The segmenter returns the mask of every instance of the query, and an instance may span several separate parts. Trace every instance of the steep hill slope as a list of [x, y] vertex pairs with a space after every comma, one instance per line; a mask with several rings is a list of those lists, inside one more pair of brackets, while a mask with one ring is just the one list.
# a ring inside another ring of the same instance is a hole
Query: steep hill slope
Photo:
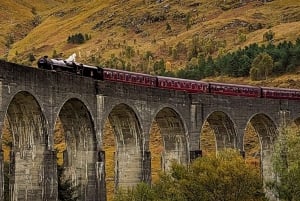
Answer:
[[[183, 1], [159, 0], [155, 1], [147, 0], [142, 1], [138, 0], [112, 0], [108, 1], [84, 0], [55, 0], [47, 1], [21, 0], [15, 1], [9, 0], [0, 2], [1, 16], [0, 55], [8, 60], [29, 65], [35, 65], [35, 62], [28, 61], [28, 54], [33, 54], [36, 58], [45, 54], [61, 53], [64, 58], [74, 52], [78, 55], [78, 61], [96, 64], [101, 63], [115, 57], [121, 58], [123, 62], [142, 67], [134, 70], [140, 70], [149, 64], [150, 68], [145, 72], [151, 72], [152, 64], [162, 58], [170, 63], [172, 68], [183, 68], [188, 60], [188, 55], [185, 51], [175, 58], [171, 50], [182, 44], [189, 46], [195, 34], [199, 36], [204, 47], [208, 49], [211, 54], [216, 55], [223, 52], [227, 52], [254, 42], [263, 43], [263, 34], [270, 29], [275, 33], [275, 42], [286, 40], [294, 40], [300, 36], [300, 2], [296, 0], [276, 0], [266, 3], [259, 1], [251, 1], [229, 0], [225, 2], [220, 0], [212, 1], [207, 0], [197, 1], [191, 0]], [[67, 38], [77, 33], [90, 36], [89, 40], [82, 44], [67, 43]]]
[[[300, 36], [300, 0], [276, 0], [266, 3], [259, 1], [244, 1], [241, 5], [239, 0], [143, 0], [108, 0], [104, 1], [96, 0], [0, 0], [0, 58], [28, 65], [35, 65], [35, 61], [30, 62], [28, 54], [33, 54], [37, 58], [46, 54], [52, 56], [54, 51], [62, 56], [66, 57], [74, 52], [78, 55], [78, 61], [96, 64], [109, 60], [114, 57], [119, 57], [124, 61], [135, 66], [146, 66], [150, 68], [146, 72], [152, 72], [151, 67], [155, 61], [162, 59], [169, 62], [172, 69], [183, 68], [188, 61], [188, 54], [184, 50], [175, 59], [173, 52], [175, 48], [179, 49], [180, 45], [191, 46], [194, 34], [198, 35], [203, 45], [215, 56], [221, 53], [228, 52], [255, 42], [262, 44], [264, 33], [271, 29], [275, 34], [275, 43], [284, 40], [289, 40], [293, 41]], [[260, 82], [254, 82], [246, 78], [233, 79], [228, 77], [210, 78], [205, 79], [215, 81], [270, 86], [300, 88], [300, 81], [297, 74], [293, 74]], [[110, 128], [106, 128], [105, 146], [107, 162], [107, 178], [108, 196], [112, 197], [114, 190], [114, 162], [113, 157], [115, 149], [113, 141], [114, 136]], [[151, 154], [153, 152], [153, 179], [155, 179], [160, 169], [160, 153], [162, 149], [160, 133], [154, 124], [152, 128]], [[204, 151], [213, 151], [215, 147], [214, 135], [205, 130], [202, 144]], [[73, 44], [67, 42], [68, 37], [77, 33], [88, 34], [92, 38], [81, 44]], [[245, 148], [250, 150], [250, 154], [258, 152], [259, 146], [257, 136], [249, 131], [250, 145]], [[121, 63], [116, 63], [116, 67], [122, 67]], [[9, 150], [5, 143], [3, 149]], [[141, 71], [143, 67], [133, 69]]]

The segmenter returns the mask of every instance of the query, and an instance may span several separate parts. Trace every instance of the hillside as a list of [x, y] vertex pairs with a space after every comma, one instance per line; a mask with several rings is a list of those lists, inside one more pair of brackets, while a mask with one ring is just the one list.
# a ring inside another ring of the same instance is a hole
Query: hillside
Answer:
[[[125, 64], [135, 67], [130, 70], [152, 73], [154, 62], [163, 59], [169, 63], [169, 68], [174, 69], [183, 68], [188, 61], [188, 52], [180, 53], [174, 59], [174, 49], [178, 49], [180, 45], [190, 46], [194, 35], [198, 35], [207, 51], [215, 57], [220, 53], [228, 52], [255, 42], [261, 44], [263, 43], [263, 34], [271, 29], [275, 34], [274, 42], [289, 40], [293, 41], [300, 36], [300, 2], [296, 0], [276, 0], [265, 3], [260, 1], [220, 0], [213, 1], [205, 0], [200, 1], [190, 0], [184, 1], [154, 0], [112, 0], [108, 1], [86, 0], [52, 0], [48, 1], [22, 0], [14, 1], [0, 1], [1, 15], [0, 56], [10, 61], [36, 66], [34, 61], [29, 61], [29, 54], [33, 54], [36, 59], [45, 54], [52, 56], [54, 52], [65, 58], [75, 51], [78, 61], [94, 64], [104, 63], [106, 61], [114, 62], [113, 66], [121, 68]], [[82, 44], [67, 43], [68, 38], [77, 33], [81, 33], [90, 37]], [[114, 58], [119, 58], [116, 62]]]
[[[75, 52], [79, 62], [94, 64], [112, 63], [112, 67], [123, 68], [125, 63], [131, 70], [153, 73], [153, 64], [161, 59], [168, 63], [168, 70], [174, 70], [185, 67], [189, 60], [189, 52], [186, 47], [193, 46], [193, 36], [198, 35], [203, 46], [203, 52], [214, 56], [241, 48], [252, 43], [264, 44], [263, 34], [271, 29], [275, 34], [273, 43], [278, 43], [284, 40], [293, 41], [300, 37], [300, 0], [275, 0], [264, 3], [258, 0], [160, 0], [108, 0], [104, 1], [92, 0], [1, 0], [0, 5], [0, 57], [10, 61], [36, 67], [36, 61], [29, 61], [29, 54], [33, 55], [36, 59], [44, 55], [52, 56], [55, 52], [58, 56], [66, 57]], [[214, 81], [265, 86], [300, 88], [300, 79], [297, 72], [279, 77], [271, 77], [264, 81], [252, 81], [248, 78], [243, 77], [239, 78], [220, 77], [206, 78], [205, 81]], [[109, 198], [113, 195], [114, 178], [114, 154], [115, 150], [114, 137], [110, 125], [106, 125], [105, 147], [107, 163], [107, 182]], [[160, 156], [162, 148], [162, 142], [159, 129], [155, 123], [152, 127], [150, 148], [153, 155], [152, 168], [153, 180], [157, 179], [157, 175], [160, 170]], [[246, 151], [249, 156], [254, 156], [254, 161], [259, 164], [256, 153], [260, 150], [258, 139], [250, 125], [247, 129]], [[214, 136], [207, 124], [203, 129], [202, 146], [205, 154], [215, 150]], [[67, 43], [68, 38], [78, 33], [89, 36], [87, 40], [81, 44]], [[7, 143], [3, 147], [7, 161], [9, 148]], [[56, 144], [63, 150], [64, 146], [60, 143]], [[7, 126], [3, 133], [9, 133]], [[8, 136], [6, 142], [12, 141]]]

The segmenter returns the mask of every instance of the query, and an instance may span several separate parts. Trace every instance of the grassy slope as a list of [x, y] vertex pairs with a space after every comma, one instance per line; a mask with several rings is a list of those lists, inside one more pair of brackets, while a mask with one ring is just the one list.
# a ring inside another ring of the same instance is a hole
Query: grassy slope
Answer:
[[[5, 54], [5, 38], [8, 34], [13, 32], [18, 40], [9, 51], [8, 59], [12, 61], [17, 50], [18, 54], [17, 62], [24, 62], [28, 53], [33, 51], [36, 57], [46, 54], [51, 55], [54, 49], [66, 56], [74, 52], [80, 55], [79, 60], [83, 61], [94, 52], [104, 58], [108, 58], [113, 53], [117, 55], [122, 49], [108, 43], [108, 39], [114, 44], [125, 43], [132, 46], [142, 54], [148, 50], [154, 53], [155, 59], [162, 57], [171, 62], [176, 68], [184, 66], [185, 61], [184, 57], [177, 61], [172, 60], [164, 48], [164, 43], [168, 46], [175, 46], [180, 40], [188, 43], [194, 34], [198, 34], [202, 37], [209, 37], [218, 40], [226, 39], [227, 43], [226, 50], [229, 51], [255, 42], [262, 43], [262, 36], [270, 27], [275, 33], [275, 41], [288, 40], [294, 40], [300, 36], [300, 24], [299, 20], [300, 4], [299, 0], [276, 0], [265, 5], [260, 4], [256, 1], [235, 9], [224, 12], [208, 0], [203, 0], [200, 6], [191, 6], [194, 1], [187, 0], [182, 3], [175, 3], [180, 1], [165, 0], [162, 4], [144, 4], [140, 1], [134, 0], [130, 1], [122, 0], [98, 1], [94, 0], [86, 1], [40, 0], [20, 0], [16, 2], [12, 1], [0, 1], [0, 29], [0, 56]], [[205, 79], [209, 80], [257, 85], [300, 88], [300, 82], [297, 75], [286, 75], [279, 78], [270, 78], [266, 81], [260, 82], [253, 82], [246, 78], [235, 79], [224, 77]], [[115, 144], [111, 127], [107, 124], [104, 142], [104, 148], [106, 152], [107, 166], [107, 184], [109, 191], [108, 195], [111, 200], [113, 194], [114, 158]], [[162, 142], [157, 125], [152, 126], [150, 149], [152, 154], [153, 179], [155, 180], [160, 169], [160, 155], [162, 148]], [[160, 15], [165, 4], [170, 4], [170, 9], [166, 15], [168, 20], [160, 22], [140, 24], [143, 33], [136, 34], [133, 26], [126, 24], [126, 19], [140, 19], [147, 11], [153, 15]], [[203, 129], [203, 134], [201, 138], [201, 146], [205, 153], [213, 151], [215, 146], [213, 134], [207, 124]], [[91, 34], [93, 39], [82, 45], [71, 45], [66, 43], [67, 36], [78, 32]], [[249, 126], [246, 134], [249, 144], [244, 148], [249, 150], [250, 156], [258, 151], [258, 140]], [[238, 25], [230, 26], [234, 20], [247, 22], [252, 24], [263, 23], [265, 28], [252, 32], [248, 32], [245, 27]], [[172, 20], [176, 13], [192, 12], [192, 29], [186, 30], [184, 19]], [[36, 27], [32, 27], [29, 22], [33, 19], [32, 7], [36, 8], [37, 14], [42, 16], [42, 23]], [[238, 29], [247, 35], [247, 40], [242, 43], [236, 43]], [[170, 33], [165, 30], [167, 21], [171, 24], [172, 29]], [[100, 29], [92, 29], [97, 23], [103, 21]], [[138, 55], [132, 62], [139, 62]], [[129, 26], [125, 28], [119, 24], [125, 24]]]
[[43, 16], [48, 13], [44, 11], [47, 11], [53, 7], [57, 7], [61, 3], [54, 0], [20, 0], [16, 1], [10, 0], [5, 0], [0, 2], [0, 17], [1, 21], [0, 26], [1, 31], [0, 34], [0, 55], [4, 55], [7, 50], [4, 44], [6, 43], [6, 39], [8, 35], [12, 35], [15, 42], [19, 41], [32, 31], [32, 26], [31, 22], [35, 16], [31, 10], [36, 9], [38, 13], [36, 14]]
[[[138, 0], [126, 1], [111, 0], [107, 1], [76, 1], [56, 2], [46, 3], [47, 7], [37, 1], [32, 1], [32, 5], [36, 8], [37, 14], [42, 16], [42, 23], [30, 31], [27, 36], [15, 43], [9, 52], [8, 59], [14, 59], [18, 62], [25, 62], [28, 52], [33, 52], [36, 57], [46, 54], [51, 55], [54, 49], [63, 53], [65, 57], [75, 52], [80, 56], [78, 60], [84, 61], [92, 54], [96, 54], [103, 58], [108, 58], [113, 54], [118, 56], [122, 49], [122, 44], [133, 46], [139, 54], [131, 60], [132, 64], [140, 62], [140, 56], [149, 51], [154, 52], [154, 60], [162, 57], [170, 62], [177, 68], [183, 67], [186, 62], [185, 57], [175, 61], [168, 54], [168, 49], [163, 46], [174, 46], [180, 41], [188, 43], [194, 34], [199, 34], [201, 38], [205, 37], [217, 40], [226, 40], [226, 52], [255, 42], [262, 43], [262, 36], [270, 27], [275, 33], [275, 41], [288, 40], [294, 40], [300, 36], [300, 2], [296, 0], [276, 0], [264, 5], [256, 1], [246, 4], [239, 8], [223, 11], [209, 0], [204, 1], [198, 6], [192, 5], [197, 1], [176, 1], [166, 0], [161, 3], [144, 3]], [[82, 45], [71, 45], [66, 43], [67, 37], [78, 32], [90, 34], [93, 38]], [[30, 7], [12, 5], [11, 9], [24, 14], [21, 19], [16, 19], [17, 23], [21, 20], [26, 21], [33, 19]], [[233, 21], [251, 24], [263, 23], [263, 28], [256, 31], [250, 32], [240, 23], [232, 23]], [[162, 16], [166, 16], [168, 20], [152, 23], [144, 20], [146, 16]], [[191, 28], [186, 31], [185, 17], [175, 19], [176, 16], [185, 15], [191, 12]], [[247, 34], [247, 40], [242, 43], [236, 43], [237, 31]], [[166, 22], [172, 26], [172, 32], [166, 32]], [[4, 20], [6, 29], [3, 33], [11, 30], [8, 22]], [[164, 5], [170, 5], [168, 12], [164, 12]], [[93, 28], [98, 22], [103, 22], [97, 29]], [[138, 28], [143, 32], [138, 34], [134, 32]], [[17, 51], [19, 57], [14, 57]], [[108, 45], [109, 39], [112, 44]]]

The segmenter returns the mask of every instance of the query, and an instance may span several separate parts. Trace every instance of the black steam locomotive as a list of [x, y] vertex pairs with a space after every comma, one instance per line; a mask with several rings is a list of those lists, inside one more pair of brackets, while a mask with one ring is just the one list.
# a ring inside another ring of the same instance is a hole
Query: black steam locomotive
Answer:
[[38, 68], [49, 70], [58, 71], [65, 71], [69, 72], [83, 76], [91, 77], [95, 79], [102, 80], [103, 70], [102, 68], [94, 66], [87, 65], [75, 62], [75, 60], [76, 54], [72, 54], [68, 59], [64, 60], [60, 58], [49, 59], [48, 56], [41, 57], [38, 61], [37, 64], [38, 64]]
[[300, 90], [279, 88], [260, 87], [244, 85], [228, 84], [211, 82], [207, 82], [183, 79], [160, 76], [156, 76], [145, 74], [113, 69], [87, 65], [75, 62], [76, 55], [74, 54], [65, 60], [61, 59], [49, 59], [46, 55], [38, 60], [38, 67], [42, 69], [58, 71], [65, 71], [84, 76], [91, 77], [97, 80], [105, 80], [130, 84], [173, 90], [185, 91], [189, 93], [205, 93], [225, 95], [250, 97], [261, 98], [284, 99], [300, 100]]

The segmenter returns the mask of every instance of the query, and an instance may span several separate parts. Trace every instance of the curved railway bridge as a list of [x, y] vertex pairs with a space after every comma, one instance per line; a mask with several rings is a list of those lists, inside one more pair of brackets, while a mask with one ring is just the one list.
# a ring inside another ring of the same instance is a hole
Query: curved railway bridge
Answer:
[[[63, 155], [65, 171], [80, 188], [81, 201], [106, 201], [105, 159], [104, 140], [105, 122], [109, 120], [114, 134], [116, 151], [115, 156], [115, 173], [114, 180], [115, 186], [132, 186], [141, 181], [151, 182], [151, 172], [150, 129], [154, 121], [158, 125], [163, 143], [161, 167], [166, 170], [170, 167], [170, 161], [174, 159], [181, 163], [186, 164], [195, 158], [201, 156], [201, 137], [204, 122], [208, 122], [214, 133], [216, 141], [216, 149], [233, 148], [240, 150], [244, 155], [244, 139], [245, 129], [250, 122], [259, 137], [261, 149], [261, 162], [263, 178], [267, 181], [272, 175], [271, 156], [273, 143], [283, 120], [300, 123], [300, 102], [295, 100], [268, 99], [206, 94], [189, 94], [185, 92], [139, 86], [121, 83], [95, 80], [62, 72], [53, 72], [0, 61], [0, 130], [8, 129], [11, 134], [10, 143], [5, 139], [2, 131], [0, 136], [2, 148], [6, 144], [10, 149], [10, 155], [5, 163], [5, 152], [0, 151], [0, 186], [9, 185], [9, 200], [36, 201], [40, 200], [55, 201], [57, 197], [57, 170], [54, 133], [59, 123], [62, 127], [66, 150]], [[5, 164], [9, 164], [9, 180], [4, 180]], [[0, 187], [0, 201], [4, 198], [4, 190]]]

